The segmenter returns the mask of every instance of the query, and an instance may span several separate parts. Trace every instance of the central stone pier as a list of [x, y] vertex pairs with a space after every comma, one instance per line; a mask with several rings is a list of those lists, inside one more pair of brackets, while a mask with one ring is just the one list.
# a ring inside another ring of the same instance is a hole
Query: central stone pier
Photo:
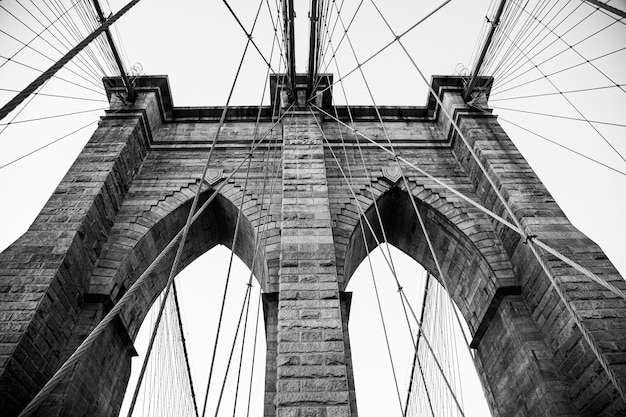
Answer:
[[277, 388], [276, 403], [278, 416], [351, 416], [350, 401], [346, 347], [344, 343], [344, 332], [341, 307], [330, 211], [322, 135], [314, 116], [308, 111], [293, 111], [286, 115], [283, 127], [283, 181], [281, 246], [279, 276], [277, 343]]

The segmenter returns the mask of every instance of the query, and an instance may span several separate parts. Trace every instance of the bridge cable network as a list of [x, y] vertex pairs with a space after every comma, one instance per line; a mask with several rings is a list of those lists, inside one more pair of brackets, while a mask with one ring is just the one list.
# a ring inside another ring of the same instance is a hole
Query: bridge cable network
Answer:
[[[491, 95], [491, 101], [522, 100], [530, 97], [547, 96], [562, 97], [578, 116], [557, 115], [539, 111], [531, 111], [502, 106], [492, 106], [490, 108], [586, 123], [625, 163], [624, 157], [596, 125], [605, 125], [623, 129], [625, 124], [589, 119], [567, 95], [583, 92], [616, 89], [625, 92], [624, 85], [599, 68], [597, 62], [608, 57], [622, 53], [626, 47], [621, 47], [589, 59], [578, 50], [583, 43], [615, 27], [625, 24], [623, 16], [619, 18], [612, 16], [610, 12], [600, 7], [595, 8], [563, 32], [557, 33], [561, 25], [586, 7], [585, 2], [577, 2], [573, 8], [568, 9], [572, 2], [555, 2], [539, 1], [533, 5], [532, 10], [516, 1], [508, 1], [496, 27], [491, 21], [487, 23], [495, 28], [494, 35], [484, 56], [484, 62], [477, 75], [496, 75]], [[311, 19], [311, 31], [309, 63], [309, 93], [315, 91], [321, 80], [318, 76], [320, 65], [325, 65], [324, 73], [332, 61], [336, 66], [339, 77], [321, 93], [335, 86], [340, 86], [345, 96], [344, 79], [359, 70], [375, 109], [378, 122], [383, 130], [388, 148], [354, 129], [352, 121], [349, 125], [341, 121], [337, 113], [332, 115], [312, 103], [311, 108], [329, 119], [336, 121], [338, 126], [342, 126], [350, 130], [357, 142], [364, 139], [388, 154], [395, 162], [400, 171], [404, 188], [409, 192], [410, 200], [434, 259], [440, 279], [446, 292], [448, 279], [443, 273], [421, 216], [420, 210], [411, 190], [412, 186], [404, 171], [407, 166], [447, 189], [476, 207], [495, 220], [510, 228], [522, 236], [535, 255], [562, 301], [623, 399], [626, 400], [626, 395], [615, 379], [597, 348], [596, 343], [560, 289], [558, 279], [553, 276], [542, 257], [541, 250], [548, 252], [603, 286], [620, 297], [625, 298], [623, 291], [592, 272], [575, 263], [565, 255], [533, 236], [527, 234], [509, 206], [506, 199], [499, 193], [489, 174], [450, 115], [443, 109], [442, 102], [437, 103], [450, 120], [460, 139], [464, 142], [472, 156], [490, 182], [513, 223], [489, 210], [428, 173], [424, 169], [405, 159], [396, 151], [385, 129], [385, 125], [371, 89], [362, 68], [396, 42], [402, 49], [413, 66], [428, 87], [428, 81], [413, 57], [402, 42], [402, 38], [448, 4], [450, 0], [446, 1], [407, 30], [397, 34], [376, 3], [372, 0], [371, 3], [393, 36], [391, 41], [365, 60], [358, 60], [348, 32], [364, 2], [360, 2], [348, 24], [344, 23], [341, 14], [344, 1], [339, 7], [335, 2], [313, 1], [314, 8]], [[59, 0], [50, 5], [46, 4], [52, 15], [50, 16], [34, 3], [35, 9], [29, 9], [17, 0], [17, 5], [28, 13], [43, 29], [38, 32], [29, 26], [15, 11], [0, 4], [0, 10], [13, 18], [36, 36], [28, 41], [20, 40], [17, 36], [2, 30], [1, 33], [17, 42], [22, 47], [11, 56], [1, 56], [5, 61], [0, 64], [0, 69], [9, 63], [35, 69], [35, 68], [15, 58], [22, 51], [33, 51], [49, 61], [54, 60], [49, 54], [32, 46], [34, 41], [43, 37], [45, 33], [50, 33], [56, 41], [69, 48], [73, 42], [79, 42], [79, 46], [86, 47], [85, 53], [79, 53], [78, 46], [71, 49], [62, 60], [58, 61], [47, 71], [36, 70], [48, 75], [54, 67], [54, 73], [66, 64], [68, 72], [78, 78], [71, 80], [66, 77], [54, 76], [53, 80], [59, 80], [87, 91], [100, 93], [101, 89], [98, 78], [107, 73], [120, 74], [124, 72], [123, 66], [117, 64], [112, 48], [98, 34], [104, 32], [118, 18], [139, 0], [131, 1], [125, 8], [103, 23], [96, 10], [88, 6], [89, 2], [77, 1], [67, 7]], [[207, 201], [195, 212], [195, 208], [203, 187], [203, 173], [186, 224], [184, 228], [142, 275], [68, 360], [57, 372], [21, 415], [29, 415], [70, 369], [80, 358], [112, 319], [130, 301], [130, 295], [138, 290], [149, 275], [149, 271], [154, 270], [167, 252], [171, 252], [178, 245], [177, 253], [162, 299], [151, 340], [151, 346], [155, 342], [159, 327], [158, 322], [166, 309], [170, 287], [176, 293], [174, 278], [177, 272], [178, 260], [190, 226], [200, 215], [212, 200], [226, 181], [219, 186]], [[419, 355], [419, 340], [424, 339], [439, 372], [439, 383], [446, 386], [450, 394], [447, 399], [460, 415], [463, 415], [462, 401], [457, 397], [457, 381], [451, 379], [449, 363], [441, 364], [437, 357], [445, 357], [441, 351], [436, 353], [428, 341], [432, 334], [425, 331], [424, 319], [434, 307], [426, 310], [422, 309], [418, 318], [400, 284], [396, 275], [393, 261], [376, 201], [375, 194], [370, 182], [370, 191], [376, 212], [378, 224], [383, 234], [383, 239], [379, 242], [373, 227], [361, 212], [361, 233], [366, 234], [364, 221], [376, 239], [377, 246], [385, 246], [387, 253], [382, 252], [395, 280], [403, 309], [408, 307], [418, 328], [416, 338], [409, 323], [408, 327], [412, 342], [415, 347], [415, 360], [426, 395], [431, 414], [435, 414], [431, 400], [433, 394], [429, 393], [424, 375], [431, 373], [422, 366], [425, 360]], [[105, 101], [98, 98], [53, 94], [45, 94], [40, 91], [46, 87], [47, 79], [40, 77], [23, 90], [2, 87], [0, 90], [8, 92], [19, 92], [17, 97], [21, 100], [28, 98], [26, 105], [18, 108], [20, 104], [13, 100], [3, 107], [2, 117], [7, 116], [13, 108], [18, 110], [9, 122], [1, 123], [2, 131], [15, 124], [36, 122], [47, 119], [73, 116], [82, 113], [103, 110], [97, 109], [80, 111], [28, 119], [16, 120], [26, 106], [38, 96], [62, 98], [66, 100], [87, 101]], [[279, 41], [277, 33], [282, 24], [282, 41], [278, 42], [281, 58], [284, 62], [286, 73], [291, 74], [291, 83], [295, 78], [293, 24], [293, 2], [283, 1], [282, 13], [287, 12], [282, 21], [276, 15], [276, 20], [272, 19], [275, 41]], [[588, 65], [610, 84], [585, 88], [562, 90], [551, 77], [574, 69]], [[579, 23], [594, 18], [598, 13], [613, 20], [577, 42], [566, 41], [565, 36], [574, 30]], [[499, 119], [526, 130], [530, 133], [558, 146], [624, 176], [624, 171], [558, 142], [532, 131], [504, 118]], [[358, 66], [340, 76], [337, 58], [338, 50], [345, 38]], [[530, 94], [507, 97], [498, 97], [498, 95], [524, 87], [540, 81], [547, 82], [556, 91], [552, 93]], [[571, 51], [584, 61], [551, 72], [540, 69], [556, 58]], [[272, 53], [268, 61], [252, 38], [253, 26], [249, 33], [227, 1], [223, 1], [248, 39], [246, 47], [251, 43], [268, 67], [268, 72], [276, 73], [271, 65]], [[10, 162], [0, 166], [1, 169], [90, 126], [93, 122], [73, 131]], [[253, 138], [250, 152], [230, 177], [243, 165], [244, 161], [248, 161], [246, 184], [251, 160], [253, 153], [268, 135], [272, 135], [273, 126], [255, 143]], [[177, 299], [173, 306], [167, 307], [170, 320], [177, 320], [180, 337], [184, 340], [181, 316]], [[348, 175], [344, 173], [340, 160], [333, 152], [333, 156], [342, 173], [343, 177], [353, 194], [351, 174], [344, 142], [341, 135]], [[212, 152], [218, 139], [220, 129], [224, 122], [230, 101], [230, 95], [221, 116], [220, 123], [204, 168], [205, 174], [209, 166]], [[393, 370], [401, 415], [405, 415], [413, 405], [409, 406], [409, 400], [415, 397], [409, 389], [404, 405], [401, 400], [397, 379]], [[242, 316], [248, 317], [252, 272], [248, 281], [248, 287], [242, 306], [240, 320]], [[564, 48], [539, 61], [534, 60], [558, 42], [564, 44]], [[343, 28], [343, 33], [337, 46], [333, 45], [333, 37], [338, 21]], [[542, 76], [510, 86], [510, 84], [535, 71]], [[447, 318], [454, 316], [458, 325], [460, 321], [457, 311], [452, 307]], [[62, 53], [58, 46], [54, 45], [52, 40], [43, 40], [58, 53]], [[192, 386], [191, 371], [187, 360], [186, 368], [189, 386]], [[484, 111], [489, 111], [480, 107], [480, 96], [474, 96], [474, 105]], [[209, 378], [202, 415], [205, 412], [210, 382]], [[541, 42], [550, 34], [554, 39], [546, 45]], [[191, 388], [196, 417], [198, 412], [193, 388]], [[548, 26], [562, 15], [566, 15], [553, 27]], [[234, 352], [237, 336], [235, 336], [230, 354], [231, 359]], [[240, 367], [243, 360], [244, 344], [242, 340], [241, 356], [239, 361]], [[282, 115], [275, 116], [274, 127], [281, 121]], [[235, 249], [237, 233], [235, 232], [232, 244], [233, 254]], [[379, 301], [379, 312], [384, 325], [383, 310]], [[77, 12], [79, 19], [70, 19], [71, 12]], [[333, 25], [330, 24], [333, 8], [336, 12]], [[324, 137], [327, 147], [332, 151], [333, 145]], [[275, 165], [273, 186], [277, 176], [278, 165]], [[359, 144], [360, 157], [365, 168], [365, 161]], [[64, 25], [65, 33], [57, 28], [57, 23]], [[255, 248], [255, 255], [262, 242], [258, 239]], [[217, 349], [217, 338], [212, 358], [214, 362]], [[245, 320], [242, 339], [245, 338], [247, 320]], [[92, 32], [89, 36], [84, 37], [85, 28]], [[147, 365], [149, 353], [144, 363], [142, 375]], [[238, 213], [242, 212], [243, 192]], [[329, 60], [326, 57], [329, 47], [332, 54]], [[136, 401], [140, 384], [138, 384], [134, 396]], [[230, 266], [225, 283], [229, 284]], [[268, 10], [271, 16], [269, 1], [265, 0]], [[238, 72], [241, 68], [245, 55], [244, 51]], [[265, 188], [267, 177], [265, 172], [263, 182]], [[77, 22], [82, 22], [84, 29], [77, 26]], [[225, 287], [223, 304], [226, 298], [227, 287]], [[67, 58], [71, 54], [76, 55], [76, 59]], [[372, 269], [372, 277], [375, 286], [376, 280]], [[254, 138], [259, 125], [258, 116]], [[438, 100], [438, 96], [431, 90], [431, 94]], [[429, 294], [438, 290], [428, 289]], [[70, 34], [73, 40], [68, 39], [66, 34]], [[277, 12], [281, 10], [276, 1]], [[226, 375], [221, 390], [223, 393]], [[428, 299], [424, 296], [424, 307]], [[257, 237], [263, 234], [257, 230]], [[90, 44], [90, 40], [95, 40], [95, 44]], [[392, 369], [394, 359], [390, 359]], [[37, 17], [36, 13], [40, 13], [42, 18]], [[349, 104], [348, 111], [352, 118]], [[410, 378], [413, 383], [413, 373]], [[416, 383], [410, 386], [420, 385]], [[537, 51], [541, 44], [542, 48]]]

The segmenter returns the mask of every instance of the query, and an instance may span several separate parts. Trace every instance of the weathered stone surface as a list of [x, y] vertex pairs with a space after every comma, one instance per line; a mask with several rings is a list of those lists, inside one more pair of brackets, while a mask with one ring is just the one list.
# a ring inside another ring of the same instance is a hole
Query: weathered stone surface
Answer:
[[[345, 128], [308, 111], [293, 110], [272, 133], [271, 109], [264, 107], [258, 133], [268, 135], [251, 158], [250, 171], [243, 169], [228, 177], [248, 154], [256, 127], [257, 108], [230, 108], [200, 199], [202, 205], [219, 186], [220, 192], [190, 230], [180, 269], [219, 243], [230, 247], [253, 270], [263, 289], [267, 349], [264, 416], [356, 417], [357, 409], [348, 330], [350, 295], [343, 291], [357, 266], [383, 239], [412, 256], [449, 288], [450, 294], [472, 331], [477, 366], [494, 416], [625, 416], [626, 408], [523, 239], [441, 185], [413, 170], [405, 169], [406, 185], [393, 169], [396, 161]], [[219, 118], [220, 108], [175, 109], [164, 77], [138, 77], [139, 100], [129, 109], [112, 95], [112, 108], [29, 230], [0, 256], [0, 400], [3, 415], [15, 416], [106, 313], [132, 285], [182, 227], [201, 182], [200, 177]], [[626, 285], [598, 246], [573, 227], [493, 116], [472, 110], [461, 100], [459, 78], [436, 77], [432, 85], [528, 233], [532, 234], [623, 290]], [[465, 145], [431, 99], [424, 109], [384, 109], [386, 137], [371, 108], [362, 107], [354, 115], [356, 129], [386, 147], [390, 139], [397, 153], [499, 215], [506, 216], [505, 209]], [[128, 379], [132, 342], [151, 305], [163, 288], [174, 255], [168, 255], [137, 298], [120, 315], [85, 360], [46, 402], [45, 416], [116, 415]], [[543, 259], [622, 387], [626, 386], [626, 303], [556, 258], [543, 254]], [[413, 197], [444, 273], [440, 277], [413, 208]], [[337, 107], [337, 112], [347, 121], [347, 108]], [[256, 240], [263, 249], [255, 255]]]

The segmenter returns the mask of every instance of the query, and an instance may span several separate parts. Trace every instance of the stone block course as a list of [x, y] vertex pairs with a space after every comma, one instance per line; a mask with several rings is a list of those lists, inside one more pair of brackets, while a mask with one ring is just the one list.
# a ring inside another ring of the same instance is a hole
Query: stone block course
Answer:
[[[448, 287], [451, 295], [471, 329], [479, 374], [494, 416], [617, 416], [626, 409], [523, 239], [442, 186], [403, 165], [408, 185], [389, 174], [397, 162], [345, 128], [304, 111], [288, 116], [253, 156], [249, 173], [245, 165], [233, 175], [200, 219], [192, 226], [180, 269], [219, 243], [232, 249], [239, 208], [241, 222], [234, 251], [253, 271], [263, 289], [267, 348], [264, 416], [356, 417], [357, 411], [348, 326], [350, 297], [344, 291], [357, 265], [383, 240], [406, 252]], [[175, 119], [166, 80], [155, 76], [131, 109], [113, 99], [112, 108], [27, 233], [0, 255], [0, 402], [15, 416], [53, 372], [142, 273], [183, 226], [218, 124], [199, 115]], [[436, 78], [440, 95], [525, 230], [621, 288], [626, 286], [599, 247], [572, 226], [493, 116], [485, 116], [465, 106], [454, 78]], [[128, 377], [132, 340], [167, 278], [171, 255], [129, 307], [60, 390], [48, 400], [49, 415], [116, 415]], [[389, 140], [400, 155], [501, 216], [508, 216], [491, 186], [446, 118], [438, 110], [433, 116], [398, 118], [384, 122], [387, 136], [372, 118], [356, 119], [354, 128], [387, 147]], [[626, 383], [626, 306], [623, 301], [553, 256], [541, 255], [622, 385]], [[237, 116], [246, 112], [238, 108], [224, 126], [210, 166], [212, 172], [223, 172], [223, 178], [203, 180], [202, 204], [246, 156], [254, 137], [255, 123]], [[413, 207], [414, 199], [444, 273], [440, 276]], [[273, 122], [264, 118], [257, 130], [264, 133]], [[263, 249], [254, 257], [257, 237]]]

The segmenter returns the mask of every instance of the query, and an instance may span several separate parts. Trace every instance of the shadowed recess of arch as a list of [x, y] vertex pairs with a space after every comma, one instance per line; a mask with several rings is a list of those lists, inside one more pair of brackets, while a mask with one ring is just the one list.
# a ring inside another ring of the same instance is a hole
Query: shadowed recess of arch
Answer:
[[[158, 255], [184, 226], [191, 204], [191, 198], [162, 217], [138, 240], [136, 244], [125, 256], [113, 279], [116, 289], [123, 283], [123, 288], [129, 288]], [[226, 198], [219, 194], [198, 219], [191, 226], [178, 269], [177, 273], [203, 254], [217, 245], [221, 244], [232, 250], [232, 244], [237, 218], [238, 208]], [[172, 249], [145, 283], [141, 292], [120, 315], [128, 330], [129, 335], [134, 339], [143, 321], [151, 306], [165, 286], [176, 251]], [[234, 252], [254, 274], [262, 287], [267, 273], [267, 267], [262, 250], [260, 250], [253, 265], [254, 250], [256, 233], [248, 218], [242, 213]], [[201, 194], [198, 207], [202, 205], [214, 191], [208, 190]], [[206, 278], [221, 282], [226, 276], [212, 276], [212, 271], [206, 271]], [[123, 289], [115, 294], [117, 299], [122, 297]]]
[[[417, 205], [436, 252], [438, 260], [447, 279], [447, 284], [451, 297], [463, 315], [473, 334], [478, 329], [496, 291], [495, 274], [487, 261], [473, 242], [454, 224], [435, 209], [415, 198]], [[388, 243], [399, 249], [418, 262], [429, 272], [441, 282], [439, 274], [408, 194], [395, 186], [382, 195], [377, 202]], [[360, 224], [356, 225], [347, 246], [344, 274], [346, 287], [357, 266], [367, 257], [366, 247], [370, 252], [377, 247], [376, 239], [364, 220], [365, 238], [364, 240]], [[377, 239], [382, 243], [384, 239], [374, 205], [366, 210], [365, 215], [372, 226]]]

